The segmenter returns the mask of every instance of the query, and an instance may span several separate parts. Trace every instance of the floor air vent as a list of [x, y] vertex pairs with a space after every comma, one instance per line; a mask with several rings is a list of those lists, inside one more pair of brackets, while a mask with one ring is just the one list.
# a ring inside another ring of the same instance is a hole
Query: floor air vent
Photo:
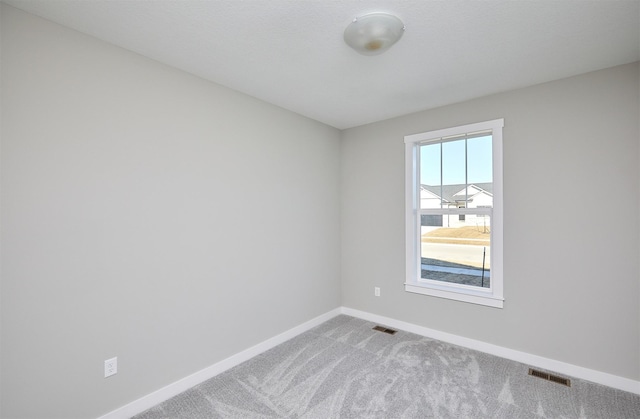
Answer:
[[529, 375], [544, 379], [550, 381], [570, 387], [571, 383], [570, 379], [565, 378], [544, 372], [542, 371], [529, 368]]
[[386, 328], [382, 326], [376, 326], [372, 328], [374, 330], [386, 333], [392, 335], [396, 333], [397, 331], [392, 329]]

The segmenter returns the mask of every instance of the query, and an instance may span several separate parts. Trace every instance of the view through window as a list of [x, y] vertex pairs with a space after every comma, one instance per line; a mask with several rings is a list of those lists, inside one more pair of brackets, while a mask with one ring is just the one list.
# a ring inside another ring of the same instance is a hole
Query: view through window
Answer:
[[441, 139], [420, 145], [420, 205], [421, 213], [420, 243], [421, 265], [421, 278], [426, 279], [486, 288], [490, 288], [491, 234], [491, 210], [493, 206], [492, 157], [492, 132], [481, 132]]

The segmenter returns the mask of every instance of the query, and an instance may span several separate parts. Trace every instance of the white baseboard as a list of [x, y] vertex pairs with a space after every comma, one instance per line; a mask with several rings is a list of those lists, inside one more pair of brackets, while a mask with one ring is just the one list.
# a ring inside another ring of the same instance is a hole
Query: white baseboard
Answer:
[[432, 329], [382, 316], [345, 307], [341, 308], [341, 313], [350, 316], [377, 323], [413, 333], [497, 356], [540, 368], [611, 387], [640, 395], [640, 381], [633, 380], [551, 359], [511, 349], [472, 339]]
[[256, 345], [195, 373], [177, 381], [100, 417], [99, 419], [127, 419], [146, 410], [211, 378], [276, 346], [340, 314], [342, 308], [337, 308]]

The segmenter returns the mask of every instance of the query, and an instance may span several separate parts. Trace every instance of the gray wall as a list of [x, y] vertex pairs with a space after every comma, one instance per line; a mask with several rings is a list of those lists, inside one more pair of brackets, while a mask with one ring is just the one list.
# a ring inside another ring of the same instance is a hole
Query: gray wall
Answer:
[[[6, 6], [2, 4], [2, 151], [1, 155], [2, 291], [2, 417], [96, 417], [335, 308], [340, 305], [339, 264], [339, 131]], [[118, 355], [119, 374], [103, 379], [103, 360]]]
[[[342, 142], [342, 305], [635, 380], [640, 379], [639, 194], [639, 69], [636, 63], [406, 116], [344, 131]], [[497, 309], [404, 292], [404, 135], [498, 118], [504, 118], [504, 235], [505, 309]], [[373, 297], [373, 286], [381, 287], [382, 297]]]

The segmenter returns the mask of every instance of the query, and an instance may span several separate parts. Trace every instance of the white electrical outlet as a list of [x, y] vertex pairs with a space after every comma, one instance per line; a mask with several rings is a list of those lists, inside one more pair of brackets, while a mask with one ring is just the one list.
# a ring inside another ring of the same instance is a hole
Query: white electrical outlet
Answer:
[[106, 378], [113, 375], [117, 373], [117, 357], [115, 357], [104, 361], [104, 377]]
[[374, 294], [376, 297], [380, 297], [380, 288], [378, 287], [374, 287]]

